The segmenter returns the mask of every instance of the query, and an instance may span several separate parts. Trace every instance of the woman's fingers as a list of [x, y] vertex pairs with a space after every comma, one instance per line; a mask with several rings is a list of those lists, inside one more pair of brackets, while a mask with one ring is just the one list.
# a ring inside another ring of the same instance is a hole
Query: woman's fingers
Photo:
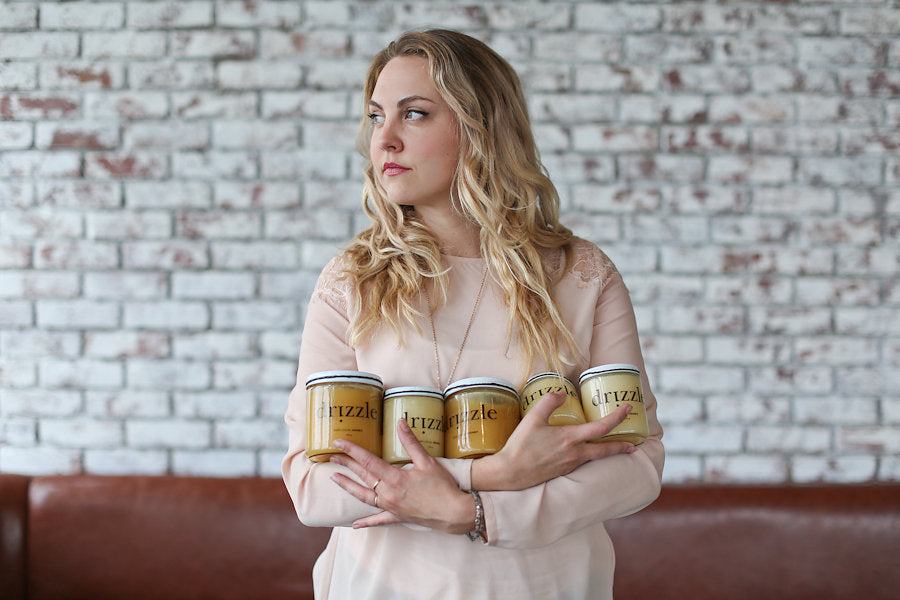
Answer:
[[564, 403], [566, 396], [564, 392], [549, 392], [541, 397], [530, 409], [526, 414], [523, 420], [532, 420], [547, 425], [551, 414]]
[[575, 440], [582, 441], [593, 441], [607, 434], [624, 421], [633, 408], [628, 404], [624, 404], [606, 416], [599, 420], [586, 423], [587, 424], [569, 426], [578, 432]]
[[397, 432], [401, 444], [414, 464], [421, 464], [432, 459], [420, 442], [415, 436], [405, 419], [400, 419], [397, 423]]
[[355, 520], [352, 525], [354, 529], [357, 529], [376, 526], [397, 524], [402, 522], [402, 520], [394, 514], [387, 511], [384, 511], [373, 515]]
[[395, 469], [387, 462], [356, 444], [347, 440], [339, 439], [334, 441], [334, 446], [343, 451], [350, 460], [340, 455], [333, 456], [331, 460], [348, 468], [356, 474], [361, 480], [372, 487], [379, 481], [391, 476]]

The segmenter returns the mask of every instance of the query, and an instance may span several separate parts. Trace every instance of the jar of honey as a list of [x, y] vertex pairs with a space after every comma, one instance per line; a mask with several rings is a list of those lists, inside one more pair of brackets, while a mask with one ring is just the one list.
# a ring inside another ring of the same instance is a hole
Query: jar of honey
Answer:
[[307, 457], [316, 462], [327, 462], [333, 454], [343, 453], [333, 445], [334, 439], [346, 439], [381, 457], [382, 448], [382, 416], [383, 382], [377, 375], [358, 371], [327, 371], [311, 374], [306, 381], [307, 407]]
[[550, 425], [569, 425], [584, 424], [586, 421], [579, 396], [573, 383], [567, 378], [553, 372], [546, 372], [532, 376], [527, 380], [520, 396], [520, 411], [523, 418], [534, 404], [547, 393], [554, 392], [565, 392], [566, 396], [564, 403], [551, 414], [548, 420]]
[[627, 404], [631, 405], [632, 409], [623, 422], [616, 426], [606, 435], [594, 441], [624, 441], [637, 445], [645, 441], [648, 435], [648, 427], [643, 400], [640, 372], [636, 366], [628, 364], [609, 364], [587, 369], [579, 378], [582, 405], [587, 419], [591, 421], [600, 420], [620, 406]]
[[495, 378], [478, 377], [463, 379], [451, 384], [444, 390], [446, 431], [445, 438], [445, 456], [449, 458], [476, 458], [499, 452], [519, 422], [519, 399], [515, 387], [507, 381]]
[[410, 457], [402, 445], [397, 434], [397, 424], [400, 419], [405, 419], [411, 430], [428, 454], [435, 457], [444, 457], [444, 399], [440, 390], [426, 387], [395, 387], [385, 391], [383, 414], [383, 443], [382, 458], [389, 463], [400, 465], [411, 462]]

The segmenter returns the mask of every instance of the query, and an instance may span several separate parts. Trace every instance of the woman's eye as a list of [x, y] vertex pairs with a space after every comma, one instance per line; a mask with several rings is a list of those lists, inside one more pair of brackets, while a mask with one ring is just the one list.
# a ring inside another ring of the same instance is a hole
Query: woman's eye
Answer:
[[384, 118], [382, 115], [375, 113], [369, 113], [367, 116], [373, 124], [378, 124], [382, 122]]
[[417, 120], [427, 116], [428, 113], [424, 111], [413, 109], [409, 109], [405, 112], [407, 120]]

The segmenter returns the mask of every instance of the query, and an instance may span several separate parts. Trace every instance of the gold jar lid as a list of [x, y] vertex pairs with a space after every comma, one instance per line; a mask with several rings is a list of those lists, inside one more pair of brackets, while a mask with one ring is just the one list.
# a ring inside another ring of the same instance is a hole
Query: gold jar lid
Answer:
[[449, 397], [455, 393], [464, 390], [476, 388], [489, 388], [508, 392], [518, 397], [517, 391], [513, 384], [503, 379], [488, 377], [473, 377], [459, 380], [450, 384], [444, 391], [444, 396]]
[[437, 399], [444, 400], [444, 396], [439, 389], [429, 387], [407, 386], [402, 386], [386, 389], [384, 396], [384, 400], [400, 396], [423, 396]]
[[324, 371], [311, 374], [307, 377], [305, 384], [307, 388], [313, 385], [328, 383], [352, 383], [374, 385], [379, 387], [383, 387], [383, 382], [381, 378], [374, 374], [360, 371], [344, 370], [336, 370], [334, 371]]
[[585, 379], [595, 375], [616, 372], [629, 372], [640, 375], [640, 371], [636, 365], [624, 363], [612, 363], [590, 368], [582, 373], [579, 379], [579, 385], [584, 382]]

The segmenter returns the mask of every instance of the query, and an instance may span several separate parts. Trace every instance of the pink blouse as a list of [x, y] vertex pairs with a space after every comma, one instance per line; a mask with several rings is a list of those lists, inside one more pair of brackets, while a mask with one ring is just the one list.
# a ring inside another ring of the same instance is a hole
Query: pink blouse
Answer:
[[[315, 565], [314, 578], [317, 599], [363, 600], [439, 598], [453, 599], [504, 598], [611, 599], [615, 553], [602, 522], [638, 511], [652, 502], [659, 494], [664, 455], [656, 407], [643, 364], [632, 304], [622, 278], [609, 258], [584, 239], [573, 241], [573, 259], [552, 290], [561, 312], [589, 364], [574, 366], [565, 375], [576, 382], [583, 368], [610, 363], [630, 363], [640, 367], [650, 436], [634, 453], [591, 461], [567, 475], [521, 491], [481, 492], [489, 544], [473, 543], [465, 535], [451, 535], [413, 525], [396, 525], [355, 530], [349, 527], [354, 520], [378, 511], [354, 498], [329, 479], [338, 470], [356, 478], [347, 469], [331, 463], [314, 463], [306, 458], [306, 377], [313, 372], [339, 369], [367, 371], [381, 376], [386, 387], [421, 385], [442, 388], [447, 382], [436, 382], [434, 348], [428, 318], [419, 323], [421, 334], [408, 324], [402, 346], [388, 327], [357, 348], [347, 345], [347, 331], [353, 298], [348, 282], [340, 279], [340, 258], [335, 259], [323, 270], [311, 299], [302, 336], [297, 379], [285, 418], [290, 432], [289, 449], [283, 461], [283, 477], [300, 519], [306, 525], [335, 527], [328, 546]], [[499, 287], [489, 279], [453, 380], [481, 376], [500, 377], [520, 386], [529, 375], [548, 370], [539, 359], [527, 374], [517, 344], [507, 342], [507, 312]], [[442, 256], [450, 278], [448, 301], [434, 315], [442, 373], [446, 377], [457, 355], [482, 278], [483, 259]], [[464, 491], [470, 488], [471, 459], [439, 459]], [[551, 259], [562, 269], [562, 251]]]

